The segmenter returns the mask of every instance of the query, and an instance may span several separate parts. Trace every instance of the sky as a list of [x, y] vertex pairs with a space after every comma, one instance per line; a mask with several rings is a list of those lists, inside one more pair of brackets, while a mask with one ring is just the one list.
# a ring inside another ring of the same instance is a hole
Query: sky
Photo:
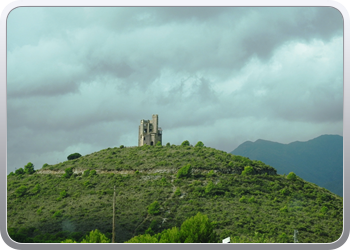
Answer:
[[329, 7], [115, 7], [20, 7], [10, 12], [7, 21], [7, 169], [9, 173], [31, 162], [39, 169], [44, 163], [55, 164], [67, 160], [68, 155], [76, 152], [85, 155], [110, 147], [138, 146], [138, 129], [141, 119], [151, 119], [153, 114], [159, 114], [159, 125], [163, 130], [163, 142], [178, 145], [186, 139], [194, 146], [199, 140], [209, 147], [230, 152], [244, 142], [261, 139], [285, 143], [309, 140], [324, 134], [343, 135], [343, 19], [339, 10]]

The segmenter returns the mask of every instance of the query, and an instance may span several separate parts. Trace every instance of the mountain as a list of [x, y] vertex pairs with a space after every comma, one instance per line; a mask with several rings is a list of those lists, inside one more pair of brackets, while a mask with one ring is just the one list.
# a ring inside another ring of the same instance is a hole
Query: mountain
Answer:
[[151, 146], [146, 145], [141, 147], [129, 147], [109, 148], [54, 165], [46, 164], [34, 173], [19, 171], [7, 175], [7, 226], [10, 237], [18, 242], [59, 242], [66, 239], [71, 239], [79, 242], [87, 233], [97, 229], [111, 239], [112, 229], [114, 185], [116, 189], [115, 224], [116, 242], [125, 242], [138, 235], [155, 234], [174, 227], [179, 227], [188, 219], [199, 213], [208, 216], [218, 237], [217, 242], [229, 236], [237, 242], [293, 242], [293, 233], [296, 228], [299, 232], [298, 239], [300, 243], [334, 242], [341, 236], [343, 228], [343, 199], [330, 191], [292, 175], [285, 176], [277, 174], [274, 168], [264, 163], [203, 146], [196, 147], [183, 145]]
[[331, 191], [343, 197], [343, 137], [338, 135], [323, 135], [305, 142], [296, 141], [288, 144], [284, 144], [260, 139], [254, 142], [249, 141], [245, 142], [230, 153], [235, 155], [239, 155], [256, 160], [260, 160], [267, 164], [272, 166], [276, 169], [278, 174], [287, 174], [293, 172], [305, 180], [314, 183]]

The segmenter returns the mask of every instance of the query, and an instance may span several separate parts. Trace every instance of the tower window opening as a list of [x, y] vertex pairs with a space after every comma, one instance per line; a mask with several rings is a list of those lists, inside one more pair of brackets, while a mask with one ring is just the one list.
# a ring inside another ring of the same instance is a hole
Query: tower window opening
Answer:
[[144, 133], [147, 133], [147, 129], [144, 129]]
[[151, 145], [153, 145], [153, 141], [151, 141]]

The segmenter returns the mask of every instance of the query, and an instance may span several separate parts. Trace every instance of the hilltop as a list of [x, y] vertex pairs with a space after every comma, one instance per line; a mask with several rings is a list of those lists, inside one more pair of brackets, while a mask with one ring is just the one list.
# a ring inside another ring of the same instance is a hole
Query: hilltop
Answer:
[[[113, 186], [117, 189], [116, 208], [116, 242], [124, 242], [137, 235], [148, 233], [152, 234], [175, 226], [179, 227], [185, 220], [195, 215], [199, 212], [206, 215], [212, 221], [218, 236], [218, 241], [229, 236], [245, 239], [254, 238], [258, 233], [274, 242], [293, 242], [294, 229], [299, 230], [299, 242], [332, 242], [338, 239], [342, 233], [343, 219], [343, 199], [327, 190], [293, 175], [277, 175], [274, 168], [261, 162], [199, 145], [194, 147], [186, 143], [182, 145], [153, 146], [108, 148], [79, 158], [52, 165], [46, 165], [41, 169], [32, 174], [9, 174], [8, 179], [8, 226], [10, 235], [19, 241], [53, 242], [52, 235], [55, 239], [78, 238], [93, 230], [98, 229], [110, 238], [112, 229], [112, 208]], [[156, 202], [160, 205], [158, 211], [151, 213], [149, 207]]]

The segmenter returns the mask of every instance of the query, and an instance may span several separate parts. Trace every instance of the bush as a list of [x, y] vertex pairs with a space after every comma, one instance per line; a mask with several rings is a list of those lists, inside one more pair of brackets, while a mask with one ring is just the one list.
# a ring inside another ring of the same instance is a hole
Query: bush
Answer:
[[159, 205], [158, 201], [155, 201], [149, 205], [148, 208], [148, 213], [152, 215], [155, 215], [160, 213], [159, 208], [160, 210], [160, 203]]
[[67, 239], [65, 240], [60, 242], [63, 243], [77, 243], [77, 242], [71, 239]]
[[35, 194], [36, 194], [40, 192], [41, 188], [40, 184], [36, 184], [36, 185], [33, 189], [32, 191], [34, 195]]
[[180, 196], [181, 194], [181, 192], [179, 188], [177, 188], [174, 194], [176, 196]]
[[124, 149], [124, 145], [120, 145], [121, 150], [123, 147]]
[[167, 144], [166, 142], [166, 147], [170, 147], [171, 146], [169, 142]]
[[25, 173], [29, 174], [33, 174], [35, 172], [34, 167], [34, 166], [30, 161], [26, 166], [25, 164], [24, 171]]
[[192, 168], [190, 164], [188, 164], [180, 168], [177, 174], [177, 178], [187, 178], [191, 176], [192, 172]]
[[296, 180], [297, 178], [296, 174], [292, 172], [290, 172], [287, 176], [286, 178], [290, 180]]
[[181, 226], [181, 230], [176, 227], [164, 230], [160, 233], [153, 236], [149, 234], [142, 235], [136, 236], [124, 243], [217, 243], [217, 235], [214, 230], [214, 225], [209, 220], [207, 216], [200, 213], [196, 213], [198, 214], [184, 221]]
[[110, 240], [102, 233], [97, 229], [95, 231], [91, 231], [90, 234], [85, 237], [81, 242], [82, 243], [110, 243]]
[[159, 140], [156, 144], [156, 146], [162, 146], [161, 142]]
[[93, 176], [97, 175], [96, 170], [91, 170], [89, 174], [90, 177]]
[[242, 196], [239, 200], [239, 202], [243, 203], [247, 202], [247, 200], [245, 196]]
[[50, 165], [46, 163], [44, 164], [43, 164], [42, 168], [44, 168]]
[[212, 223], [211, 223], [206, 215], [202, 215], [199, 211], [196, 215], [188, 219], [181, 225], [180, 234], [180, 242], [187, 243], [216, 243], [217, 241], [217, 236], [215, 232], [214, 231], [214, 227]]
[[254, 171], [253, 167], [249, 166], [246, 166], [242, 172], [241, 175], [245, 175], [243, 176], [249, 175], [253, 175]]
[[63, 198], [67, 197], [68, 196], [65, 190], [64, 190], [60, 192], [60, 197]]
[[65, 175], [64, 173], [63, 177], [68, 178], [70, 178], [73, 174], [73, 168], [71, 167], [65, 169]]
[[62, 217], [63, 215], [62, 216], [62, 212], [63, 211], [59, 210], [55, 212], [54, 213], [52, 216], [54, 218], [58, 217]]
[[85, 170], [87, 171], [84, 171], [82, 176], [84, 177], [88, 177], [90, 173], [90, 170]]
[[205, 189], [205, 193], [210, 193], [215, 187], [215, 186], [211, 180], [207, 185]]
[[27, 187], [26, 186], [22, 186], [20, 187], [15, 190], [15, 196], [17, 197], [21, 197], [25, 195], [27, 191]]
[[72, 153], [74, 154], [70, 154], [67, 158], [69, 160], [77, 159], [77, 158], [81, 157], [81, 154], [77, 153]]
[[23, 168], [18, 168], [20, 169], [15, 170], [15, 175], [21, 175], [25, 173]]
[[200, 141], [199, 140], [195, 146], [196, 147], [204, 147], [204, 143]]
[[186, 140], [182, 142], [181, 146], [190, 146], [190, 144], [188, 140]]

